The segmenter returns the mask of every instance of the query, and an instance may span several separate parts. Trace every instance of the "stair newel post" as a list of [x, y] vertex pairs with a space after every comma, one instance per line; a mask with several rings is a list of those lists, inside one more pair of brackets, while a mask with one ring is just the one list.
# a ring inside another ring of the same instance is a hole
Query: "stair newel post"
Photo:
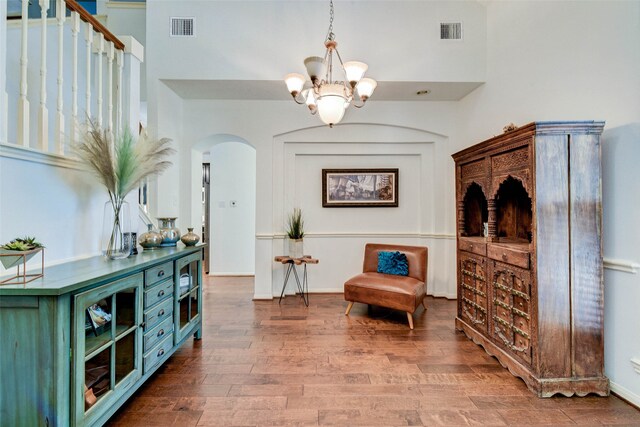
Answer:
[[[7, 134], [8, 132], [8, 110], [6, 86], [6, 72], [0, 73], [0, 141], [7, 142], [8, 138]], [[0, 40], [3, 40], [0, 43], [0, 70], [6, 70], [7, 29], [7, 8], [0, 7]]]
[[98, 49], [97, 72], [98, 79], [97, 96], [97, 122], [98, 128], [102, 128], [103, 124], [103, 88], [104, 84], [103, 77], [103, 72], [104, 40], [104, 34], [98, 32]]
[[116, 130], [118, 134], [122, 132], [123, 126], [122, 120], [123, 98], [123, 80], [124, 58], [124, 50], [118, 49], [116, 52], [117, 76], [117, 83], [116, 114]]
[[22, 8], [21, 33], [20, 77], [20, 93], [18, 101], [18, 113], [17, 117], [18, 123], [17, 136], [18, 144], [24, 147], [29, 147], [29, 134], [30, 126], [29, 122], [30, 112], [29, 102], [27, 98], [28, 90], [28, 12], [29, 0], [22, 0]]
[[62, 155], [64, 154], [65, 132], [63, 105], [63, 81], [64, 69], [63, 65], [64, 43], [64, 28], [66, 7], [64, 0], [56, 0], [56, 14], [58, 30], [58, 55], [57, 102], [56, 125], [56, 148], [57, 153]]
[[113, 73], [113, 65], [115, 53], [114, 43], [110, 40], [107, 44], [107, 128], [109, 134], [112, 138], [114, 134], [113, 123], [114, 125], [113, 114], [113, 82], [114, 78]]
[[49, 7], [49, 0], [40, 0], [39, 3], [41, 10], [41, 48], [40, 89], [40, 104], [38, 116], [38, 138], [37, 145], [40, 150], [44, 151], [48, 151], [48, 110], [46, 105], [47, 101], [47, 87], [46, 83], [47, 79], [47, 15]]
[[87, 22], [85, 28], [86, 50], [86, 84], [85, 93], [86, 103], [85, 108], [87, 116], [91, 117], [91, 70], [92, 48], [94, 36], [94, 31], [91, 23]]
[[69, 125], [70, 142], [75, 143], [77, 139], [78, 123], [78, 65], [78, 35], [80, 27], [80, 17], [78, 13], [72, 10], [71, 15], [72, 50], [72, 105], [71, 110], [72, 112]]

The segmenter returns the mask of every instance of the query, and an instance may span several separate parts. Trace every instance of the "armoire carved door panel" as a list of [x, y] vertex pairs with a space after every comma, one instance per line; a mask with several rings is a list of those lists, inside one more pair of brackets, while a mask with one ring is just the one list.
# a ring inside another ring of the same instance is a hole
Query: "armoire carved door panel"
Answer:
[[487, 305], [488, 299], [486, 275], [486, 263], [485, 258], [472, 255], [468, 253], [458, 252], [460, 278], [461, 282], [460, 287], [461, 291], [460, 316], [473, 324], [480, 332], [488, 333], [487, 310]]
[[531, 283], [529, 271], [495, 261], [491, 261], [491, 282], [493, 289], [493, 300], [491, 306], [492, 329], [490, 334], [497, 343], [525, 361], [530, 365], [532, 356], [531, 345]]

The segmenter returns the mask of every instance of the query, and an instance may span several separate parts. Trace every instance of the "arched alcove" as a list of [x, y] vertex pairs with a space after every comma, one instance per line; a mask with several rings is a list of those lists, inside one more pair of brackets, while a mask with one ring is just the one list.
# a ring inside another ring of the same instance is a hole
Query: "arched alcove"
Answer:
[[468, 187], [463, 199], [464, 203], [464, 225], [465, 223], [464, 235], [472, 237], [475, 236], [483, 236], [483, 223], [488, 222], [488, 210], [487, 201], [480, 185], [474, 182]]
[[526, 242], [531, 242], [532, 238], [532, 206], [531, 199], [521, 181], [510, 176], [501, 183], [496, 194], [496, 224], [497, 236], [501, 241]]

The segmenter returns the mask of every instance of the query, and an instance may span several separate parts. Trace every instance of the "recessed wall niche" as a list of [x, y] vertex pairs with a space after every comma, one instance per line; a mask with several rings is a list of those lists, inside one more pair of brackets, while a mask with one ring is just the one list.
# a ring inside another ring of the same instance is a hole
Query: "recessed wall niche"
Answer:
[[501, 183], [496, 196], [497, 230], [497, 235], [500, 241], [509, 242], [531, 242], [532, 238], [532, 206], [531, 199], [521, 182], [510, 176]]
[[483, 223], [488, 222], [488, 208], [486, 198], [480, 186], [474, 182], [468, 188], [464, 197], [464, 230], [465, 236], [473, 237], [476, 236], [483, 236]]

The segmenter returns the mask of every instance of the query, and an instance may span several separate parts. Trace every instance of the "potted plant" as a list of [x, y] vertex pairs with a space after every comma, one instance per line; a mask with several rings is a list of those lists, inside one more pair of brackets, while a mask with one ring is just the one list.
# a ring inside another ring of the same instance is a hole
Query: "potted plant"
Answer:
[[25, 237], [23, 238], [17, 238], [10, 241], [10, 242], [0, 246], [0, 260], [5, 269], [8, 269], [17, 265], [20, 263], [25, 263], [35, 255], [43, 250], [44, 246], [41, 243], [37, 242], [35, 237]]
[[132, 190], [136, 189], [140, 182], [147, 177], [158, 174], [170, 167], [172, 163], [165, 158], [176, 151], [170, 148], [171, 139], [150, 140], [143, 133], [137, 141], [128, 128], [124, 126], [124, 131], [114, 138], [108, 132], [98, 129], [93, 122], [89, 120], [89, 127], [81, 141], [73, 146], [73, 150], [87, 168], [97, 176], [108, 192], [109, 198], [105, 205], [102, 244], [103, 254], [110, 259], [127, 258], [130, 253], [129, 243], [124, 234], [128, 231], [130, 216], [126, 197]]
[[304, 222], [301, 209], [299, 208], [294, 208], [293, 213], [288, 216], [288, 227], [286, 232], [289, 239], [289, 256], [293, 258], [299, 258], [303, 257], [303, 248], [304, 226]]

